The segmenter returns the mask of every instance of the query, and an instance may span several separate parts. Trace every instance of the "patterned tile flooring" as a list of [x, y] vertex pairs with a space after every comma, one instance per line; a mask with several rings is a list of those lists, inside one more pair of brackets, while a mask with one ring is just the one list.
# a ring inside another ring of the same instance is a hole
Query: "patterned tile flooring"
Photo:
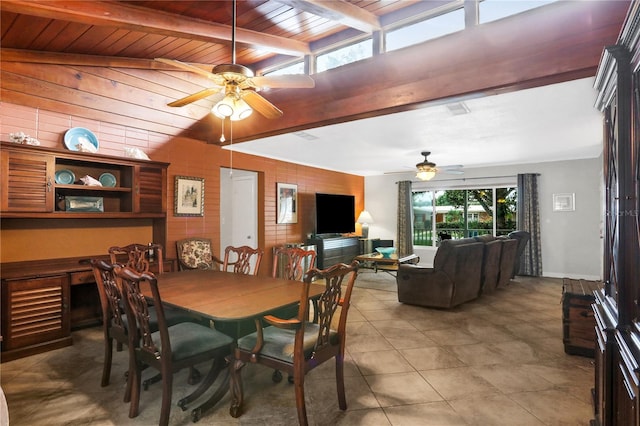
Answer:
[[[590, 390], [593, 386], [593, 359], [565, 354], [562, 341], [562, 285], [559, 279], [518, 277], [506, 288], [451, 310], [439, 310], [402, 304], [397, 301], [394, 278], [385, 273], [364, 270], [358, 279], [349, 316], [345, 375], [348, 409], [343, 413], [337, 406], [333, 363], [329, 362], [308, 374], [305, 385], [309, 422], [313, 425], [588, 425], [592, 415]], [[156, 384], [142, 394], [139, 417], [128, 419], [128, 405], [122, 402], [127, 361], [126, 351], [115, 353], [110, 386], [100, 387], [103, 351], [101, 328], [73, 331], [74, 346], [0, 364], [0, 381], [8, 402], [11, 425], [152, 425], [158, 423], [161, 385]], [[243, 371], [245, 394], [245, 413], [238, 419], [230, 418], [228, 395], [199, 421], [204, 425], [289, 425], [297, 423], [293, 387], [284, 380], [278, 384], [271, 381], [271, 369], [249, 364]], [[175, 380], [170, 425], [190, 425], [190, 411], [182, 412], [174, 403], [189, 391], [185, 371], [180, 371]]]

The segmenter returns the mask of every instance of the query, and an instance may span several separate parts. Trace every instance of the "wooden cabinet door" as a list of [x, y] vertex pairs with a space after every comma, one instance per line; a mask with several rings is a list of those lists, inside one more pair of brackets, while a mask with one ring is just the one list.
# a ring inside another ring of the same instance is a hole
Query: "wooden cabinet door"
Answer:
[[31, 153], [15, 152], [7, 150], [2, 150], [0, 157], [2, 180], [1, 178], [0, 210], [4, 212], [52, 212], [54, 207], [54, 195], [53, 186], [55, 165], [53, 156]]
[[70, 335], [69, 306], [69, 283], [67, 274], [53, 276], [11, 280], [2, 280], [2, 322], [3, 350], [10, 350], [64, 338]]
[[141, 166], [135, 167], [135, 178], [134, 209], [134, 213], [161, 213], [166, 212], [166, 168], [154, 166]]

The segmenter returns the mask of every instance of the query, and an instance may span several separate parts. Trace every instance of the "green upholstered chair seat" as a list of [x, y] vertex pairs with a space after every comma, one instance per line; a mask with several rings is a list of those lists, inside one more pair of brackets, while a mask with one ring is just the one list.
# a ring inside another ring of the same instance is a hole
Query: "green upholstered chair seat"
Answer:
[[[205, 352], [212, 351], [229, 345], [233, 342], [232, 338], [218, 331], [193, 322], [183, 322], [178, 324], [168, 327], [169, 336], [171, 344], [172, 356], [172, 361], [177, 361], [191, 357]], [[162, 347], [159, 330], [152, 334], [152, 339], [158, 350], [161, 351]]]
[[[278, 328], [273, 326], [263, 328], [263, 334], [264, 344], [260, 351], [260, 355], [288, 362], [293, 364], [293, 359], [295, 335], [295, 330], [287, 330]], [[318, 336], [318, 325], [313, 323], [307, 322], [305, 326], [304, 348], [305, 358], [310, 358], [313, 352]], [[257, 333], [255, 332], [239, 339], [237, 343], [238, 348], [249, 351], [254, 348], [257, 340]], [[338, 334], [332, 330], [330, 336], [331, 344], [338, 344]]]

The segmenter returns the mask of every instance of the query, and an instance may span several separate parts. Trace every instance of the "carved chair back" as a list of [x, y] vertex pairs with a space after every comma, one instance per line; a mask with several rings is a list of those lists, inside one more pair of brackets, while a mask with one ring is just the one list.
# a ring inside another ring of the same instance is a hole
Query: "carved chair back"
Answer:
[[274, 251], [273, 267], [272, 272], [272, 277], [276, 278], [279, 274], [281, 278], [302, 281], [307, 271], [315, 265], [316, 254], [315, 250], [308, 250], [298, 247], [277, 247]]
[[225, 250], [223, 269], [225, 271], [232, 272], [238, 274], [253, 275], [257, 275], [263, 254], [262, 250], [258, 248], [255, 249], [248, 246], [239, 246], [241, 247], [228, 246]]
[[157, 273], [163, 273], [163, 247], [159, 244], [149, 244], [147, 245], [135, 243], [123, 247], [113, 246], [108, 249], [112, 264], [119, 263], [125, 265], [139, 272], [150, 272], [150, 261], [153, 261], [157, 266]]

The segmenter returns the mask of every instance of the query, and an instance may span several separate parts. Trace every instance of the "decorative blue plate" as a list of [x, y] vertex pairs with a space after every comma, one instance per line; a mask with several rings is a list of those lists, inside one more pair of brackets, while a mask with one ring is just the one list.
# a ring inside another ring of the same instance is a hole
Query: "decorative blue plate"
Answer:
[[393, 247], [377, 247], [375, 250], [381, 254], [382, 254], [383, 258], [390, 258], [390, 256], [397, 250]]
[[75, 127], [68, 130], [65, 134], [64, 139], [64, 143], [67, 148], [72, 151], [89, 152], [94, 153], [98, 151], [99, 145], [97, 137], [88, 129], [79, 127]]
[[60, 170], [55, 173], [55, 182], [59, 184], [74, 184], [75, 180], [75, 175], [72, 171], [67, 169], [62, 169], [64, 170]]
[[103, 187], [115, 187], [116, 185], [116, 178], [113, 174], [109, 173], [104, 173], [99, 176], [99, 180]]

